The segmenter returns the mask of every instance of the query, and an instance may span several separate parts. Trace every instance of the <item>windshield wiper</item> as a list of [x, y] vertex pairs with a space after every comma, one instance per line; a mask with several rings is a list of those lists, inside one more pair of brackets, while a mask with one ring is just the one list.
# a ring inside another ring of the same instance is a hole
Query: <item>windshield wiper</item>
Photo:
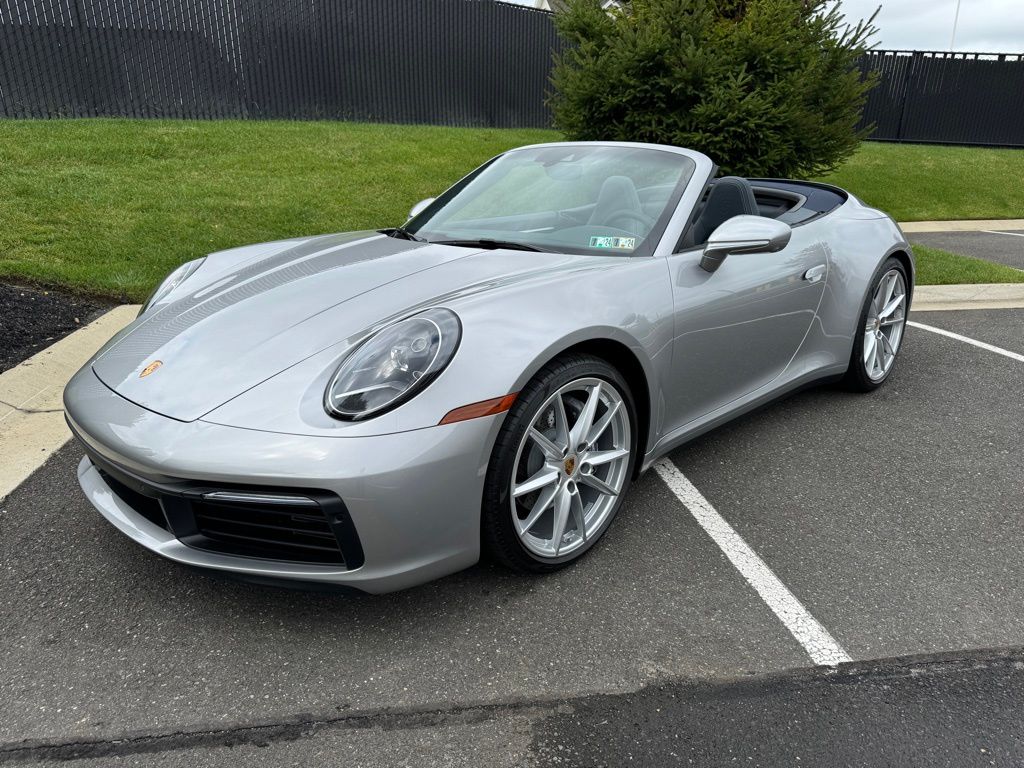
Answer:
[[538, 252], [552, 252], [547, 249], [523, 243], [512, 241], [499, 240], [488, 238], [483, 238], [479, 239], [463, 239], [430, 241], [435, 244], [470, 247], [479, 247], [492, 250], [495, 249], [505, 249]]
[[381, 233], [391, 237], [419, 242], [427, 242], [425, 238], [420, 237], [407, 230], [403, 227], [396, 227], [387, 229], [377, 230]]

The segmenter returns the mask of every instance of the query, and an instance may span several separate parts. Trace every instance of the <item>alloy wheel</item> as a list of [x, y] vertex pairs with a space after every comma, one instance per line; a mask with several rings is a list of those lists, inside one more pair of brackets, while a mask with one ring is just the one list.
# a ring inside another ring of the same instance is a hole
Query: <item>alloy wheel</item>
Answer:
[[869, 307], [864, 331], [863, 362], [867, 376], [873, 381], [880, 381], [886, 377], [894, 362], [901, 342], [906, 320], [906, 284], [902, 273], [896, 269], [891, 269], [881, 277]]
[[602, 379], [587, 377], [570, 382], [548, 397], [533, 416], [518, 448], [512, 475], [510, 499], [513, 524], [523, 546], [539, 558], [561, 558], [583, 547], [601, 531], [626, 483], [630, 463], [631, 437], [628, 409], [621, 394], [614, 385]]

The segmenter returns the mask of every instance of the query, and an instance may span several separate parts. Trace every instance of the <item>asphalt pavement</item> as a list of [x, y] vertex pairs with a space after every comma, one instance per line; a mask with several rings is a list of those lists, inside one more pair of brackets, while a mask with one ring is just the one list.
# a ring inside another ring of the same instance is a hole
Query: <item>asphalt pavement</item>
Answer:
[[533, 755], [550, 764], [591, 768], [629, 766], [825, 766], [918, 766], [962, 768], [973, 766], [1018, 766], [1024, 763], [1024, 666], [1020, 652], [1005, 654], [982, 654], [973, 658], [926, 659], [854, 665], [837, 672], [819, 670], [723, 684], [674, 683], [655, 687], [632, 696], [596, 697], [580, 702], [569, 711], [544, 718], [534, 725]]
[[[894, 376], [874, 395], [852, 395], [830, 387], [807, 391], [762, 409], [675, 451], [670, 458], [855, 661], [852, 666], [813, 669], [806, 651], [654, 472], [635, 485], [607, 538], [577, 566], [540, 579], [515, 576], [485, 564], [424, 587], [378, 598], [295, 592], [225, 581], [166, 562], [136, 546], [105, 523], [81, 497], [73, 475], [80, 452], [69, 445], [0, 505], [0, 637], [0, 760], [44, 763], [80, 757], [83, 765], [553, 765], [693, 764], [804, 765], [1020, 765], [1024, 658], [987, 649], [1024, 646], [1024, 543], [1022, 446], [1024, 363], [911, 326]], [[911, 318], [1024, 354], [1024, 310], [915, 313]], [[910, 654], [912, 661], [874, 662]]]
[[[674, 461], [856, 660], [952, 649], [996, 647], [1024, 643], [1024, 568], [1024, 517], [1020, 516], [1024, 487], [1024, 447], [1019, 426], [1024, 424], [1024, 363], [913, 327], [908, 328], [898, 367], [884, 387], [867, 397], [822, 389], [811, 390], [730, 425], [672, 455]], [[982, 339], [1018, 336], [1010, 351], [1024, 352], [1024, 313], [1020, 309], [972, 313], [971, 336]], [[961, 312], [913, 313], [910, 319], [939, 327], [964, 327]]]
[[[910, 320], [936, 327], [1020, 354], [1024, 354], [1024, 310], [994, 310], [912, 312]], [[980, 358], [982, 366], [993, 359], [985, 355]]]
[[422, 587], [381, 597], [296, 592], [229, 581], [167, 562], [134, 544], [104, 521], [81, 496], [73, 473], [81, 452], [70, 444], [5, 501], [0, 516], [5, 551], [0, 582], [0, 637], [0, 689], [9, 692], [0, 706], [0, 742], [54, 738], [116, 738], [124, 734], [271, 721], [305, 712], [324, 717], [351, 710], [536, 699], [631, 690], [668, 673], [700, 678], [805, 665], [806, 655], [653, 473], [640, 480], [607, 540], [578, 566], [544, 578], [521, 577], [486, 564]]
[[552, 703], [466, 708], [301, 721], [280, 725], [109, 742], [53, 746], [18, 755], [17, 762], [38, 767], [67, 765], [71, 759], [80, 768], [178, 768], [197, 765], [245, 766], [249, 768], [325, 765], [359, 768], [377, 766], [578, 766], [582, 768], [645, 766], [901, 766], [968, 768], [972, 766], [1017, 766], [1024, 760], [1024, 698], [1024, 650], [855, 663], [839, 669], [816, 668], [737, 680], [701, 681], [669, 680], [626, 694], [588, 696]]
[[939, 248], [950, 252], [999, 263], [1019, 269], [1024, 269], [1024, 230], [1011, 230], [1003, 231], [993, 230], [991, 231], [971, 231], [908, 233], [907, 238], [912, 243]]

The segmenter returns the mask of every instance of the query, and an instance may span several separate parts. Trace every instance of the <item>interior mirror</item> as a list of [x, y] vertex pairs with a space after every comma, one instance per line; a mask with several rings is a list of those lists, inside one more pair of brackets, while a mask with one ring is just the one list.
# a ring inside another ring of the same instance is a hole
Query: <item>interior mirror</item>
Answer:
[[412, 219], [428, 207], [436, 199], [432, 197], [421, 200], [412, 207], [409, 213], [409, 219]]
[[729, 254], [748, 253], [771, 253], [780, 251], [788, 245], [792, 234], [792, 229], [788, 224], [769, 218], [751, 215], [738, 215], [727, 220], [712, 232], [705, 246], [699, 265], [708, 272], [715, 272]]

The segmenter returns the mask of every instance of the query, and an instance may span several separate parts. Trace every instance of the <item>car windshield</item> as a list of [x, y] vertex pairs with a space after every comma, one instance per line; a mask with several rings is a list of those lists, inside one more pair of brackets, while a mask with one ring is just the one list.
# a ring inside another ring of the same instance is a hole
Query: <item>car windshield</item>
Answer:
[[611, 255], [651, 255], [696, 165], [686, 155], [651, 148], [591, 145], [551, 145], [510, 151], [473, 172], [441, 196], [406, 225], [405, 231], [428, 241], [496, 247], [515, 247], [571, 253]]

